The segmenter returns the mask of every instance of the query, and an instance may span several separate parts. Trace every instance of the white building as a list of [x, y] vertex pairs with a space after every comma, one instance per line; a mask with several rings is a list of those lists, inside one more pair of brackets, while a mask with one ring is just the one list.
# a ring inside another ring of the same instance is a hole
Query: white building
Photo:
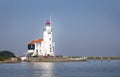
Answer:
[[45, 28], [43, 32], [43, 38], [37, 39], [38, 40], [33, 40], [28, 43], [28, 53], [27, 51], [29, 57], [30, 56], [54, 56], [53, 45], [52, 34], [52, 30], [51, 25], [49, 21], [48, 20], [45, 24]]

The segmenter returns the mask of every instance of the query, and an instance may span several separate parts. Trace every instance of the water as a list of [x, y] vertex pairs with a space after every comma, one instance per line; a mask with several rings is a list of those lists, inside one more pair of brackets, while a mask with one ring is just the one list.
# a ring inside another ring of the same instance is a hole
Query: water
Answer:
[[120, 77], [120, 60], [114, 60], [109, 62], [107, 61], [102, 61], [104, 62], [99, 61], [95, 61], [94, 63], [94, 61], [82, 62], [58, 62], [54, 63], [50, 62], [38, 62], [22, 63], [8, 63], [10, 64], [4, 63], [0, 63], [0, 77]]

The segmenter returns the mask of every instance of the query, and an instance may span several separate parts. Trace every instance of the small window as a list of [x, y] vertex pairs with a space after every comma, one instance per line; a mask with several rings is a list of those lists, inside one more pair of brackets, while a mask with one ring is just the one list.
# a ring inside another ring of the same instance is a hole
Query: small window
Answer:
[[33, 48], [33, 45], [31, 45], [31, 48]]
[[29, 50], [34, 50], [35, 49], [35, 45], [33, 44], [29, 44], [28, 47]]
[[48, 32], [48, 34], [51, 34], [51, 32]]

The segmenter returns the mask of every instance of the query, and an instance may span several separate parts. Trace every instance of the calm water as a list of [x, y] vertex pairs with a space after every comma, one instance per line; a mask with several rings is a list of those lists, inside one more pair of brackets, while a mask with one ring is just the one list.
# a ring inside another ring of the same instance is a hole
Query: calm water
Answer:
[[102, 61], [95, 61], [97, 62], [92, 61], [84, 62], [59, 62], [55, 63], [47, 62], [41, 62], [25, 63], [21, 63], [11, 64], [13, 63], [8, 64], [4, 63], [0, 63], [0, 77], [120, 77], [120, 61], [117, 60], [113, 61], [109, 61], [111, 62], [106, 61], [100, 62]]

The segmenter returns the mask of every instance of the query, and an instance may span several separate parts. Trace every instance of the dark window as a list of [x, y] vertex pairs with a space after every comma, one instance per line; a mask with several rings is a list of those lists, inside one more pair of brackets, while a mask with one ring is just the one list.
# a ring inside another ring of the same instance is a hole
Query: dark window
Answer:
[[33, 44], [28, 44], [28, 50], [34, 50], [35, 49], [35, 45]]
[[48, 32], [48, 34], [51, 34], [51, 32]]
[[50, 51], [51, 53], [51, 49], [52, 49], [50, 46]]
[[36, 50], [36, 55], [38, 55], [38, 50]]

